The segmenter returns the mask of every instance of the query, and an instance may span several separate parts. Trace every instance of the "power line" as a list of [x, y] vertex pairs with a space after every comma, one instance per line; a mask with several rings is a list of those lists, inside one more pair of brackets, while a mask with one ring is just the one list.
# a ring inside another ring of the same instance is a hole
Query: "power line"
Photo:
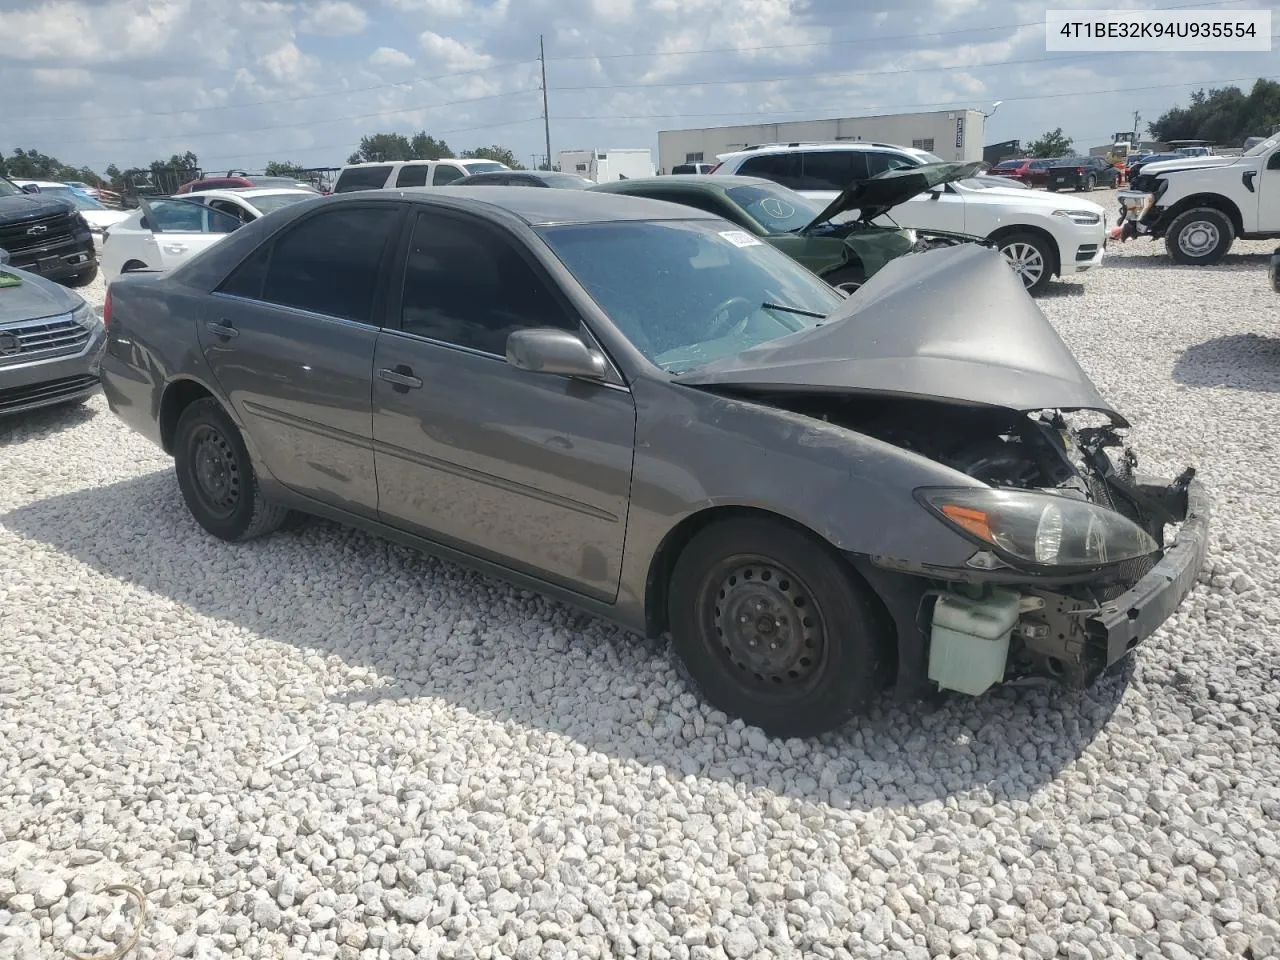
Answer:
[[[538, 63], [536, 59], [524, 61], [514, 61], [477, 69], [440, 75], [419, 77], [362, 87], [337, 89], [309, 94], [240, 103], [188, 108], [175, 110], [111, 115], [92, 115], [94, 120], [133, 119], [179, 115], [303, 101], [332, 97], [417, 84], [491, 73], [501, 69]], [[56, 117], [32, 116], [19, 118], [26, 121], [82, 122], [87, 119], [85, 115]], [[22, 103], [61, 102], [62, 97], [43, 100], [28, 100], [24, 98]]]
[[[1004, 102], [1032, 101], [1067, 97], [1090, 96], [1208, 85], [1245, 82], [1251, 80], [1280, 80], [1280, 75], [1261, 76], [1251, 75], [1246, 77], [1224, 78], [1121, 88], [1108, 88], [1100, 90], [1077, 90], [1055, 93], [1005, 97]], [[719, 117], [756, 117], [781, 114], [814, 114], [814, 108], [801, 108], [790, 110], [762, 110], [729, 112], [652, 114], [636, 115], [604, 114], [564, 115], [559, 119], [568, 120], [629, 120]], [[848, 109], [882, 110], [886, 111], [909, 110], [926, 107], [941, 109], [962, 109], [964, 104], [972, 101], [957, 101], [953, 100], [926, 103], [879, 105], [860, 105]], [[772, 121], [762, 120], [766, 125]]]
[[427, 110], [523, 95], [538, 92], [535, 90], [521, 90], [435, 104], [419, 105], [365, 114], [330, 117], [294, 123], [276, 124], [252, 128], [240, 128], [147, 137], [128, 136], [72, 141], [52, 141], [47, 146], [75, 146], [94, 143], [149, 142], [174, 139], [178, 136], [189, 139], [229, 136], [286, 129], [297, 129], [334, 122], [372, 119]]
[[[854, 39], [814, 41], [741, 47], [706, 48], [677, 51], [656, 51], [595, 55], [578, 55], [548, 58], [548, 62], [611, 60], [632, 58], [689, 56], [716, 53], [746, 53], [772, 50], [851, 45], [880, 44], [887, 41], [955, 36], [965, 34], [1044, 25], [1045, 19], [944, 31], [929, 31], [907, 34], [887, 35]], [[1142, 12], [1159, 12], [1195, 8], [1217, 7], [1241, 2], [1245, 0], [1210, 0], [1210, 2], [1200, 2], [1164, 7], [1144, 8]]]
[[[800, 80], [844, 78], [858, 78], [946, 71], [969, 71], [994, 67], [1034, 64], [1051, 68], [1054, 64], [1108, 56], [1112, 54], [1100, 52], [1093, 52], [1067, 57], [1009, 60], [965, 65], [961, 64], [942, 66], [899, 68], [886, 70], [846, 72], [842, 71], [801, 74], [764, 78], [663, 81], [555, 87], [551, 91], [568, 92], [619, 89], [646, 89], [655, 88], [747, 85], [790, 82]], [[1280, 35], [1272, 35], [1271, 40], [1280, 39]]]

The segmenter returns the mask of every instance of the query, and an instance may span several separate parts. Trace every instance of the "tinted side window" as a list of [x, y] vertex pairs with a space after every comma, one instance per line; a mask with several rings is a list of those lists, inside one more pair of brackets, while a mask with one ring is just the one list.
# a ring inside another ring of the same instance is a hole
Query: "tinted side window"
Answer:
[[853, 151], [823, 151], [803, 154], [802, 179], [802, 186], [796, 188], [803, 190], [840, 191], [846, 188], [852, 181], [864, 179], [868, 176], [866, 156], [863, 152]]
[[275, 241], [262, 298], [268, 302], [366, 323], [374, 322], [373, 307], [379, 272], [400, 221], [400, 207], [388, 207], [327, 210], [296, 225]]
[[440, 164], [435, 169], [432, 184], [437, 185], [444, 184], [460, 178], [466, 175], [465, 171], [449, 164]]
[[800, 166], [800, 158], [798, 154], [767, 154], [748, 158], [738, 170], [739, 175], [761, 177], [794, 189], [799, 188], [801, 179]]
[[271, 245], [266, 243], [248, 256], [217, 288], [220, 292], [256, 300], [260, 299], [270, 257]]
[[414, 226], [407, 259], [403, 294], [402, 329], [406, 332], [504, 357], [507, 335], [521, 328], [550, 326], [576, 331], [579, 323], [568, 316], [547, 285], [519, 252], [514, 241], [497, 230], [475, 221], [420, 213]]
[[869, 171], [868, 176], [874, 176], [886, 171], [917, 166], [918, 164], [900, 155], [876, 152], [869, 152], [866, 156]]
[[427, 176], [430, 170], [429, 166], [425, 164], [410, 164], [402, 167], [398, 174], [396, 185], [403, 187], [425, 186], [427, 182]]
[[345, 170], [341, 173], [334, 187], [334, 192], [339, 193], [365, 189], [376, 189], [383, 188], [391, 168], [388, 164], [364, 167], [352, 167]]

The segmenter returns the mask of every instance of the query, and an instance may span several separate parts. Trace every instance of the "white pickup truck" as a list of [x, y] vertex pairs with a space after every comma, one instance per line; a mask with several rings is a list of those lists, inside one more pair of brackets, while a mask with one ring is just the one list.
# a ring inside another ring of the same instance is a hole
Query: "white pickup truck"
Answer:
[[1162, 161], [1144, 165], [1128, 188], [1119, 192], [1123, 238], [1145, 234], [1156, 240], [1163, 237], [1169, 254], [1178, 264], [1205, 265], [1221, 262], [1235, 239], [1280, 239], [1280, 135], [1274, 135], [1237, 157], [1207, 156]]

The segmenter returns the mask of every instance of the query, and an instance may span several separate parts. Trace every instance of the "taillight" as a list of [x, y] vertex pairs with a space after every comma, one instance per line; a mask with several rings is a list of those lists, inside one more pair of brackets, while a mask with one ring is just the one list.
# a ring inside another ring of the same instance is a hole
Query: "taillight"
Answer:
[[110, 288], [108, 287], [105, 297], [103, 306], [102, 317], [104, 328], [110, 326], [112, 311], [112, 300]]
[[1077, 172], [1079, 175], [1083, 175], [1085, 171], [1084, 168], [1077, 168]]

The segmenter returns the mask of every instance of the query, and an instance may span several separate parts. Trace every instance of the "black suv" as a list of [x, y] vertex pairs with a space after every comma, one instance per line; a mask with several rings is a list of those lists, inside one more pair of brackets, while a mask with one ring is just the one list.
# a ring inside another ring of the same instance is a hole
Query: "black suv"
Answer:
[[1063, 158], [1052, 162], [1047, 172], [1047, 190], [1052, 191], [1074, 189], [1078, 191], [1092, 190], [1099, 185], [1114, 188], [1117, 184], [1119, 173], [1118, 168], [1107, 162], [1103, 157], [1087, 156]]
[[0, 247], [9, 251], [12, 266], [75, 286], [85, 286], [97, 276], [98, 270], [93, 240], [88, 224], [70, 201], [25, 192], [6, 178], [0, 176]]

